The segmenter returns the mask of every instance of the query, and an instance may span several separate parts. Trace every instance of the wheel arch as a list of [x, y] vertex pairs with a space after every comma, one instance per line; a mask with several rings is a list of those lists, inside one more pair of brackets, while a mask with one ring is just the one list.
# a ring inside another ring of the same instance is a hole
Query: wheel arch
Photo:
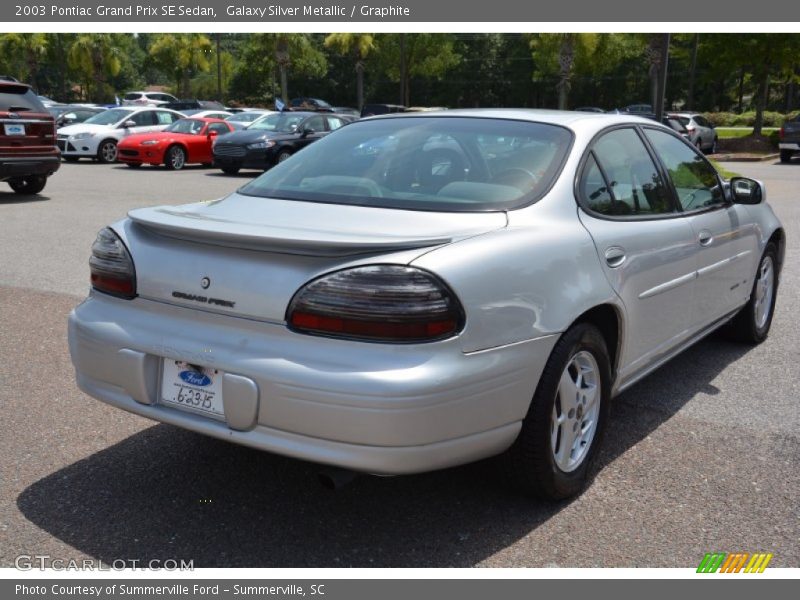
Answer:
[[623, 326], [623, 318], [619, 307], [609, 303], [604, 303], [587, 310], [578, 317], [570, 326], [580, 323], [587, 323], [596, 327], [604, 338], [609, 354], [609, 360], [612, 371], [612, 378], [616, 379], [619, 366], [618, 362], [622, 354]]
[[767, 243], [774, 243], [777, 248], [778, 273], [780, 274], [784, 262], [786, 241], [785, 233], [782, 227], [778, 227], [771, 235]]

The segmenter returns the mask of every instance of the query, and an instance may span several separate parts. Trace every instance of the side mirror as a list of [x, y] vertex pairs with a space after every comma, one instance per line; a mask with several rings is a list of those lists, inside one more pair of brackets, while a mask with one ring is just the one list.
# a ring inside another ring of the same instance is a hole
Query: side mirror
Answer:
[[304, 127], [302, 130], [302, 137], [307, 137], [307, 136], [315, 133], [315, 129], [308, 127]]
[[733, 202], [737, 204], [755, 205], [763, 202], [764, 196], [764, 189], [761, 182], [749, 178], [741, 177], [733, 177], [730, 181], [730, 189]]
[[123, 123], [123, 127], [125, 128], [129, 128], [134, 127], [137, 125], [135, 121], [131, 120], [128, 120]]

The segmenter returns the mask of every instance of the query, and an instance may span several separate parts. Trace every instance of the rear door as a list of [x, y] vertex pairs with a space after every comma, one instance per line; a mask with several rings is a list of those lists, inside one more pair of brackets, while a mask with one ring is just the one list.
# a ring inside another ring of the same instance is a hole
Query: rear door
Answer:
[[724, 316], [745, 302], [749, 296], [752, 276], [755, 271], [758, 254], [757, 232], [745, 206], [730, 203], [725, 196], [721, 180], [712, 165], [697, 151], [669, 132], [646, 127], [645, 134], [665, 168], [685, 218], [691, 225], [697, 249], [697, 276], [694, 306], [692, 319], [697, 327], [705, 326]]
[[578, 180], [578, 198], [582, 208], [579, 212], [580, 220], [592, 236], [605, 274], [624, 305], [627, 317], [620, 363], [620, 382], [658, 360], [690, 335], [697, 251], [693, 231], [687, 220], [682, 218], [674, 202], [674, 198], [636, 128], [631, 126], [614, 129], [600, 135], [592, 144]]

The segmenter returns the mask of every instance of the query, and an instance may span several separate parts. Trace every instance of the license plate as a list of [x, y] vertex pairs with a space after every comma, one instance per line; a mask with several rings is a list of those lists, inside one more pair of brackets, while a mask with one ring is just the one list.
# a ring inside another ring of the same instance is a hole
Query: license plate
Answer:
[[162, 372], [161, 403], [182, 409], [218, 417], [224, 417], [224, 413], [222, 393], [222, 382], [223, 372], [213, 368], [193, 365], [186, 362], [169, 359], [164, 359]]
[[25, 136], [25, 126], [21, 124], [5, 124], [4, 126], [5, 134], [9, 136]]

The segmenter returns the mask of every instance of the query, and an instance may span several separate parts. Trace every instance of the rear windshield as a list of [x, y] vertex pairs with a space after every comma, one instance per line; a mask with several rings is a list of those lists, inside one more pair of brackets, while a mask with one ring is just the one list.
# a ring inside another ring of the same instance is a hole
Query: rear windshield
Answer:
[[26, 86], [3, 85], [0, 89], [0, 110], [4, 111], [19, 112], [29, 111], [43, 113], [47, 112], [45, 108], [41, 102], [31, 89]]
[[524, 205], [538, 199], [557, 177], [571, 145], [572, 134], [565, 128], [548, 124], [502, 119], [452, 117], [413, 117], [409, 118], [387, 118], [356, 122], [341, 129], [304, 149], [298, 157], [279, 164], [240, 190], [244, 194], [275, 198], [419, 210], [453, 211], [457, 212], [503, 210]]
[[85, 123], [89, 124], [108, 125], [114, 125], [124, 118], [133, 114], [133, 111], [121, 109], [112, 109], [100, 113], [86, 120]]

